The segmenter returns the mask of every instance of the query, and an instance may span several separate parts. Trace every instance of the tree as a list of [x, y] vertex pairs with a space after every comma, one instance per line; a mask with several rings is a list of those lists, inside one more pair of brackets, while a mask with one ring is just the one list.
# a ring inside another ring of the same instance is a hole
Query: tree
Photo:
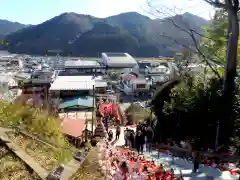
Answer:
[[[162, 4], [158, 5], [159, 6], [154, 5], [153, 1], [149, 0], [148, 2], [148, 6], [151, 7], [149, 11], [151, 15], [159, 19], [160, 17], [161, 21], [165, 22], [169, 24], [171, 28], [177, 30], [181, 35], [185, 37], [185, 41], [179, 39], [175, 37], [169, 36], [167, 32], [161, 33], [158, 35], [169, 40], [172, 40], [173, 43], [179, 45], [182, 49], [184, 51], [188, 50], [189, 51], [191, 55], [195, 55], [199, 56], [200, 61], [205, 63], [220, 80], [222, 78], [221, 77], [216, 69], [214, 64], [213, 64], [211, 59], [204, 54], [206, 53], [202, 51], [200, 47], [200, 44], [202, 37], [205, 37], [201, 30], [197, 30], [196, 28], [191, 26], [188, 22], [189, 19], [185, 16], [178, 13], [177, 12], [177, 8], [171, 8], [167, 7]], [[210, 38], [212, 37], [207, 37]]]
[[216, 10], [215, 14], [210, 24], [204, 27], [203, 28], [203, 36], [200, 43], [200, 48], [203, 53], [204, 51], [205, 56], [213, 62], [220, 65], [225, 65], [226, 63], [226, 54], [225, 56], [226, 49], [226, 45], [227, 39], [226, 41], [227, 33], [227, 13], [222, 10]]
[[224, 106], [221, 112], [223, 112], [220, 121], [221, 126], [226, 135], [226, 138], [229, 138], [229, 136], [232, 130], [233, 126], [233, 122], [230, 122], [229, 117], [231, 117], [233, 113], [233, 106], [235, 98], [235, 79], [236, 75], [237, 59], [238, 44], [239, 28], [238, 16], [239, 6], [239, 0], [204, 0], [204, 1], [217, 8], [219, 8], [225, 11], [226, 11], [228, 24], [226, 43], [226, 62], [224, 76], [223, 80], [222, 97], [222, 102], [220, 103], [224, 104]]
[[[239, 9], [239, 4], [238, 0], [234, 1], [228, 0], [221, 2], [218, 0], [203, 0], [206, 2], [216, 7], [222, 9], [215, 14], [213, 21], [213, 28], [207, 29], [210, 31], [204, 33], [198, 32], [194, 29], [186, 25], [185, 26], [181, 26], [171, 18], [166, 19], [176, 28], [186, 33], [190, 37], [192, 41], [186, 47], [186, 44], [183, 44], [184, 47], [199, 55], [204, 62], [208, 65], [215, 74], [220, 79], [219, 84], [215, 89], [215, 93], [219, 94], [218, 103], [223, 105], [218, 107], [218, 122], [220, 127], [220, 131], [224, 133], [224, 137], [220, 140], [225, 143], [229, 143], [229, 140], [232, 135], [236, 118], [234, 111], [234, 104], [236, 99], [235, 92], [236, 61], [237, 61], [238, 36], [239, 30], [237, 18], [237, 13]], [[212, 62], [219, 62], [223, 64], [226, 62], [224, 75], [223, 82], [220, 75], [217, 70], [213, 67]], [[164, 34], [160, 34], [160, 35], [173, 40], [174, 43], [182, 44], [177, 41], [177, 40], [167, 36]], [[165, 13], [160, 9], [156, 9], [156, 13]], [[226, 25], [226, 21], [223, 21], [227, 18], [228, 21], [227, 26], [227, 32], [224, 28]], [[197, 97], [195, 95], [190, 93], [189, 96]], [[204, 106], [199, 106], [197, 107], [205, 109]], [[174, 97], [170, 97], [170, 102], [172, 101]], [[204, 99], [207, 97], [203, 96], [201, 97]], [[160, 100], [159, 99], [152, 102], [156, 102]], [[199, 43], [202, 38], [203, 42]], [[159, 109], [154, 112], [158, 113]], [[190, 88], [192, 86], [185, 86]], [[201, 37], [198, 40], [199, 35]], [[201, 91], [201, 87], [199, 90]], [[195, 104], [191, 104], [192, 106]], [[196, 125], [192, 124], [196, 127]]]

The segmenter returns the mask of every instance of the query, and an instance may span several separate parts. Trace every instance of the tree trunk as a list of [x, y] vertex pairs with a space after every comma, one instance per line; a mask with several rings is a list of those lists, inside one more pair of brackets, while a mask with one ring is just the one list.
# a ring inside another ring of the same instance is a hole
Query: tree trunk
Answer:
[[232, 94], [235, 88], [235, 84], [234, 82], [236, 74], [236, 69], [237, 55], [238, 43], [239, 29], [239, 25], [237, 15], [238, 14], [232, 11], [233, 10], [228, 10], [228, 21], [230, 24], [229, 23], [228, 36], [227, 48], [226, 61], [227, 61], [225, 69], [225, 75], [224, 80], [223, 93], [228, 95]]
[[223, 84], [223, 100], [222, 98], [223, 111], [222, 109], [223, 115], [220, 124], [220, 131], [225, 134], [220, 137], [220, 142], [225, 143], [227, 143], [232, 132], [233, 124], [232, 116], [234, 99], [235, 81], [236, 74], [237, 56], [238, 43], [239, 29], [239, 25], [238, 21], [237, 12], [233, 9], [229, 8], [231, 9], [226, 10], [228, 11], [228, 27], [229, 25], [228, 32], [227, 50], [226, 55], [226, 63], [224, 79]]

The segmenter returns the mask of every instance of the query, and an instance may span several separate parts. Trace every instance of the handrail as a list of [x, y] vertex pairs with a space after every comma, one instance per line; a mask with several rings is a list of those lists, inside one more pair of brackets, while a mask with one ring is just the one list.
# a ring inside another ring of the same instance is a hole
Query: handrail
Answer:
[[171, 151], [177, 153], [181, 152], [181, 153], [183, 152], [188, 153], [195, 152], [199, 152], [200, 154], [200, 156], [211, 157], [216, 157], [222, 160], [233, 162], [235, 162], [240, 160], [240, 156], [232, 155], [225, 155], [217, 153], [213, 153], [206, 151], [193, 151], [186, 149], [178, 147], [171, 146], [167, 145], [159, 145], [156, 147], [158, 151], [163, 150], [169, 150], [171, 153]]

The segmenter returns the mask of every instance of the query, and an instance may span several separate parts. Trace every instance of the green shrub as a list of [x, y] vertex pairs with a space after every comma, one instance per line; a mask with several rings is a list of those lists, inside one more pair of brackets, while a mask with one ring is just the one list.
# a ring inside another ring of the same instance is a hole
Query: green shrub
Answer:
[[158, 106], [162, 102], [161, 96], [156, 96], [161, 98], [155, 99], [154, 109], [155, 113], [158, 117], [158, 121], [156, 127], [156, 135], [164, 139], [171, 138], [177, 141], [186, 139], [190, 139], [202, 147], [208, 148], [213, 148], [215, 144], [217, 128], [219, 121], [219, 143], [229, 143], [229, 139], [237, 139], [235, 138], [240, 135], [239, 111], [240, 113], [239, 106], [239, 89], [237, 85], [233, 111], [232, 116], [227, 119], [222, 119], [222, 112], [224, 112], [226, 107], [222, 103], [222, 97], [219, 91], [221, 87], [220, 81], [214, 77], [208, 78], [199, 74], [198, 76], [184, 76], [181, 81], [181, 83], [172, 88], [169, 95], [169, 99], [164, 101], [162, 108]]
[[57, 146], [63, 147], [64, 146], [68, 146], [68, 144], [65, 138], [61, 132], [60, 129], [60, 122], [58, 119], [39, 109], [36, 109], [26, 105], [24, 106], [20, 104], [13, 104], [4, 102], [0, 102], [0, 124], [4, 126], [16, 127], [38, 136], [39, 138]]
[[142, 108], [141, 106], [134, 104], [130, 105], [125, 111], [125, 112], [127, 120], [127, 124], [135, 124], [140, 122], [144, 122], [145, 119], [149, 117], [150, 117], [150, 110]]

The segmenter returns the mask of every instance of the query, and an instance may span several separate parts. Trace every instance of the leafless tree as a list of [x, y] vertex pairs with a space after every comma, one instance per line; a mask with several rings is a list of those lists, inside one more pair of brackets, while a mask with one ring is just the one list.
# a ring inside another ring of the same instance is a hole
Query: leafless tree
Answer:
[[[227, 43], [226, 62], [224, 80], [223, 93], [228, 94], [234, 91], [234, 81], [236, 74], [237, 55], [238, 41], [239, 32], [238, 13], [239, 9], [240, 11], [239, 4], [239, 0], [202, 0], [205, 2], [216, 8], [222, 9], [226, 11], [228, 15], [228, 32]], [[209, 37], [204, 36], [202, 33], [197, 31], [191, 27], [190, 27], [188, 23], [183, 20], [184, 24], [179, 24], [171, 18], [163, 18], [164, 17], [170, 17], [179, 14], [178, 12], [181, 11], [179, 8], [175, 7], [170, 8], [163, 5], [154, 6], [151, 0], [148, 0], [147, 2], [150, 9], [150, 14], [156, 18], [161, 18], [165, 21], [172, 24], [176, 28], [180, 31], [185, 32], [192, 41], [193, 42], [187, 45], [180, 42], [172, 37], [169, 36], [164, 33], [159, 34], [159, 35], [171, 40], [175, 43], [199, 55], [203, 60], [213, 71], [218, 77], [220, 77], [218, 73], [215, 69], [210, 62], [211, 60], [203, 53], [199, 47], [199, 37], [203, 37], [213, 39]]]
[[[170, 36], [166, 33], [165, 32], [159, 33], [159, 37], [160, 36], [172, 41], [173, 43], [178, 45], [183, 49], [188, 51], [199, 56], [203, 63], [204, 62], [210, 68], [219, 79], [221, 78], [215, 66], [211, 63], [211, 59], [201, 50], [199, 40], [200, 42], [201, 37], [208, 38], [212, 40], [214, 40], [210, 37], [208, 37], [204, 35], [193, 27], [190, 26], [187, 21], [185, 21], [180, 15], [179, 18], [181, 18], [181, 24], [171, 17], [181, 14], [181, 9], [180, 9], [176, 7], [172, 7], [172, 8], [165, 6], [162, 4], [157, 5], [157, 6], [153, 4], [151, 0], [147, 1], [149, 9], [148, 8], [148, 13], [155, 18], [160, 19], [161, 21], [172, 25], [173, 28], [178, 29], [180, 33], [181, 32], [185, 34], [187, 36], [186, 39], [189, 39], [187, 44], [182, 42], [176, 38]], [[215, 57], [221, 58], [216, 54], [215, 53]], [[186, 63], [189, 64], [189, 62]]]

